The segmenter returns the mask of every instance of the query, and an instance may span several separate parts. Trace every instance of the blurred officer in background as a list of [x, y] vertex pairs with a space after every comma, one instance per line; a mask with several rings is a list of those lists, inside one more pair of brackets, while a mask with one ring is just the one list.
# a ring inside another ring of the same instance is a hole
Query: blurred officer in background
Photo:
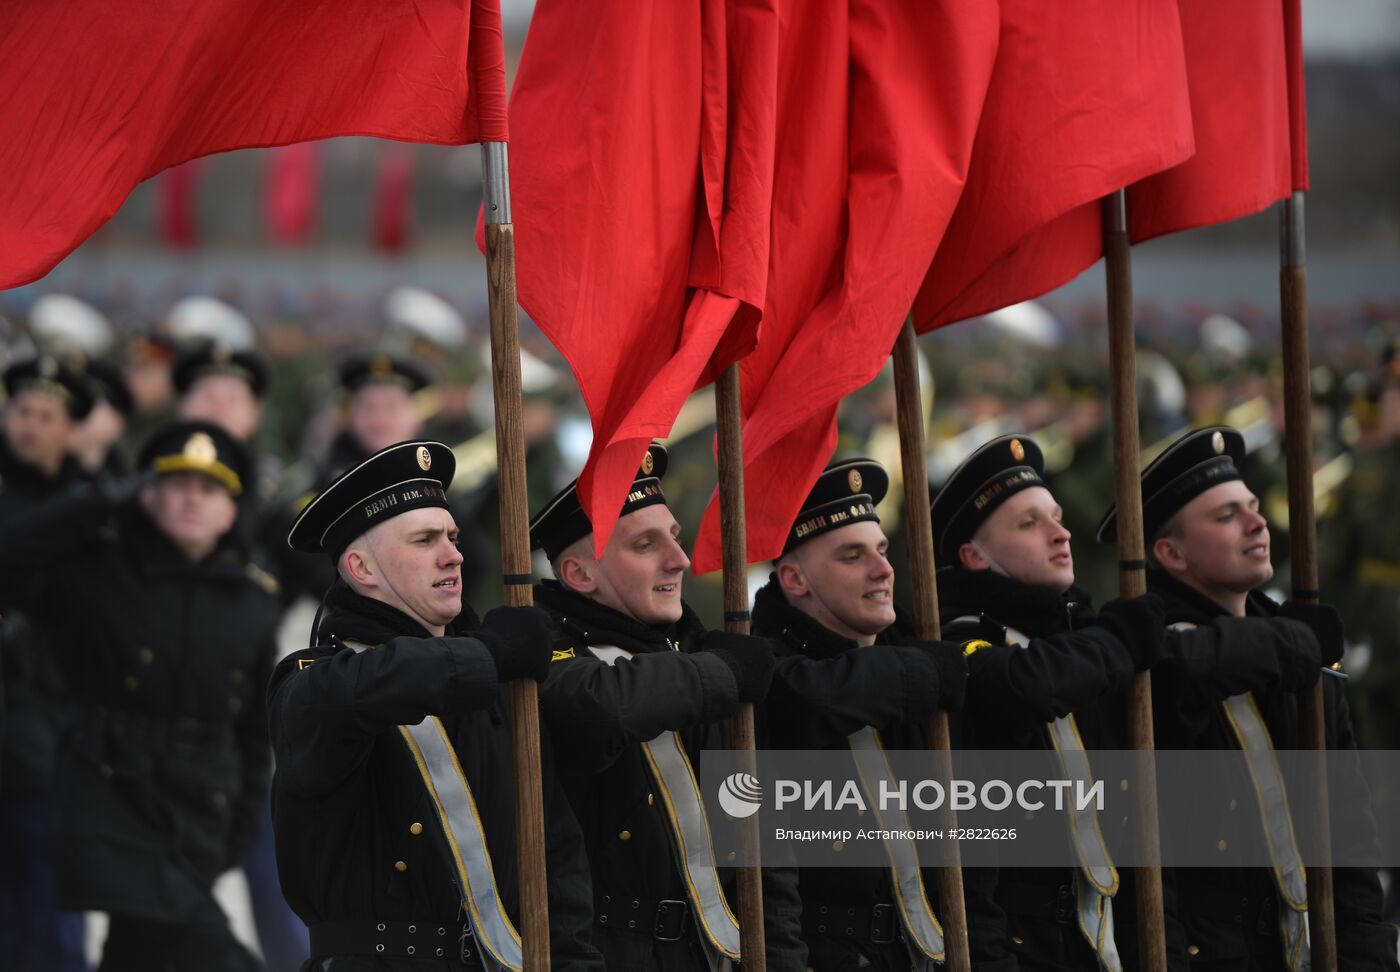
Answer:
[[[82, 915], [57, 913], [48, 836], [48, 788], [54, 753], [68, 713], [68, 692], [48, 638], [11, 602], [0, 606], [0, 646], [5, 696], [3, 755], [0, 759], [0, 965], [7, 969], [67, 972], [84, 968]], [[93, 407], [94, 394], [85, 376], [52, 354], [46, 354], [13, 364], [4, 374], [5, 407], [0, 445], [0, 548], [10, 549], [12, 529], [26, 521], [37, 507], [82, 480], [82, 469], [67, 451], [71, 436]]]
[[182, 421], [157, 434], [139, 459], [142, 476], [76, 488], [31, 509], [24, 518], [5, 524], [5, 543], [0, 546], [0, 597], [25, 609], [65, 666], [77, 709], [60, 747], [52, 790], [53, 847], [58, 898], [66, 907], [108, 912], [110, 920], [102, 970], [250, 970], [261, 965], [236, 941], [210, 891], [217, 876], [238, 864], [261, 826], [271, 765], [262, 693], [274, 661], [277, 610], [266, 576], [249, 562], [234, 527], [247, 471], [245, 452], [220, 426]]

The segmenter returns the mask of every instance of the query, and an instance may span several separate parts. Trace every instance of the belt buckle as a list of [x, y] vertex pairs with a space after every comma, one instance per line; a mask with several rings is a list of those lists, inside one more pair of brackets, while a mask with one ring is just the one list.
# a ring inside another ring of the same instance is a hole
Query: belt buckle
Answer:
[[871, 941], [875, 944], [886, 945], [895, 943], [898, 925], [895, 919], [895, 909], [893, 904], [882, 903], [874, 905], [871, 915], [870, 932]]
[[[653, 939], [662, 942], [678, 942], [685, 934], [685, 920], [689, 910], [688, 902], [676, 899], [663, 899], [658, 903], [653, 930]], [[670, 915], [676, 915], [672, 921]]]

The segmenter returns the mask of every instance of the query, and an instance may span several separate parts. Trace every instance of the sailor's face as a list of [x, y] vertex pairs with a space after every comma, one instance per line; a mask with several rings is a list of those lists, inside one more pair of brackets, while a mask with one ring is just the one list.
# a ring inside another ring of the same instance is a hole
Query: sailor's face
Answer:
[[435, 506], [407, 511], [373, 527], [367, 536], [374, 561], [378, 568], [385, 600], [422, 622], [429, 630], [449, 624], [462, 611], [461, 553], [457, 547], [458, 528], [449, 511]]
[[212, 374], [198, 378], [179, 402], [179, 416], [184, 419], [206, 421], [219, 425], [233, 437], [242, 442], [248, 441], [255, 433], [261, 421], [263, 406], [246, 381], [232, 375]]
[[878, 523], [867, 521], [852, 524], [822, 534], [802, 544], [789, 556], [798, 573], [786, 576], [780, 563], [779, 574], [791, 602], [830, 630], [864, 644], [896, 622], [893, 598], [894, 571], [887, 557], [889, 543]]
[[1177, 535], [1166, 542], [1176, 544], [1187, 582], [1204, 591], [1247, 592], [1269, 581], [1274, 573], [1270, 558], [1270, 534], [1266, 520], [1260, 512], [1258, 499], [1242, 481], [1235, 480], [1214, 486], [1187, 503], [1176, 515]]
[[223, 536], [233, 527], [238, 511], [237, 502], [224, 485], [214, 479], [196, 472], [181, 471], [161, 476], [151, 489], [145, 502], [148, 513], [167, 538], [193, 560], [200, 560], [214, 550]]
[[666, 504], [655, 504], [619, 518], [605, 553], [596, 562], [595, 573], [597, 588], [593, 595], [595, 599], [645, 624], [666, 624], [679, 620], [682, 613], [682, 579], [691, 562], [679, 542], [680, 527]]
[[1017, 493], [1000, 505], [980, 527], [974, 541], [992, 563], [1010, 577], [1027, 585], [1052, 589], [1058, 593], [1067, 590], [1074, 582], [1074, 569], [1069, 541], [1072, 534], [1062, 524], [1063, 513], [1050, 491], [1042, 486], [1033, 486]]
[[56, 395], [32, 388], [19, 392], [4, 412], [4, 427], [7, 443], [16, 457], [23, 462], [51, 474], [61, 465], [73, 424], [64, 401]]
[[390, 383], [371, 383], [355, 391], [348, 405], [348, 425], [352, 436], [366, 452], [373, 453], [396, 443], [415, 438], [421, 426], [421, 419], [412, 393], [402, 386]]

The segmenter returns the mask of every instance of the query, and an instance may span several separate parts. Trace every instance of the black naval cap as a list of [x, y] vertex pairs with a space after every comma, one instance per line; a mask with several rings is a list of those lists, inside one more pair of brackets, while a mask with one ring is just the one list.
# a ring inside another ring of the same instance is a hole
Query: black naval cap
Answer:
[[944, 563], [953, 563], [961, 545], [970, 541], [977, 530], [999, 506], [1016, 493], [1035, 486], [1045, 486], [1043, 450], [1025, 434], [998, 436], [977, 449], [955, 469], [932, 502], [931, 513], [937, 558]]
[[95, 359], [87, 362], [87, 373], [97, 397], [105, 401], [124, 416], [130, 417], [134, 409], [134, 401], [121, 369], [116, 365], [108, 361]]
[[236, 378], [247, 384], [257, 398], [263, 397], [270, 381], [270, 367], [265, 357], [255, 350], [235, 350], [217, 342], [205, 341], [183, 349], [177, 353], [171, 376], [178, 392], [183, 395], [201, 378], [212, 375], [224, 375]]
[[[554, 560], [564, 549], [593, 532], [593, 527], [578, 497], [576, 479], [550, 500], [532, 519], [529, 528], [531, 549], [542, 549], [549, 560]], [[619, 518], [649, 506], [667, 503], [659, 483], [667, 469], [668, 455], [664, 447], [657, 443], [652, 443], [643, 457], [637, 474], [624, 500]]]
[[[1244, 438], [1238, 431], [1228, 426], [1211, 426], [1188, 432], [1180, 437], [1146, 467], [1141, 474], [1144, 537], [1149, 546], [1170, 518], [1185, 505], [1210, 488], [1223, 483], [1242, 479], [1239, 467], [1245, 455]], [[1109, 507], [1095, 534], [1100, 542], [1114, 542], [1117, 538], [1116, 504]]]
[[143, 448], [139, 460], [139, 468], [152, 470], [159, 475], [187, 472], [204, 475], [223, 485], [234, 498], [242, 494], [249, 466], [246, 450], [220, 426], [205, 421], [180, 421], [167, 426], [156, 432]]
[[386, 447], [342, 475], [304, 507], [290, 530], [287, 541], [292, 548], [307, 552], [326, 552], [336, 559], [351, 542], [377, 524], [415, 509], [436, 507], [449, 510], [446, 494], [455, 472], [455, 456], [446, 444], [429, 440], [412, 440]]
[[406, 358], [384, 352], [374, 352], [353, 355], [343, 361], [339, 369], [339, 382], [346, 392], [353, 393], [362, 387], [374, 384], [388, 384], [400, 386], [411, 392], [416, 392], [431, 384], [429, 376], [425, 370]]
[[883, 466], [873, 460], [862, 458], [851, 458], [833, 461], [823, 470], [803, 504], [785, 542], [783, 554], [824, 533], [859, 522], [879, 522], [875, 507], [888, 492], [889, 478]]
[[15, 363], [4, 372], [3, 383], [6, 396], [11, 402], [22, 392], [31, 390], [45, 392], [63, 401], [70, 417], [76, 421], [86, 417], [94, 405], [94, 391], [85, 371], [85, 364], [75, 356], [70, 362], [50, 354], [42, 354], [34, 358]]

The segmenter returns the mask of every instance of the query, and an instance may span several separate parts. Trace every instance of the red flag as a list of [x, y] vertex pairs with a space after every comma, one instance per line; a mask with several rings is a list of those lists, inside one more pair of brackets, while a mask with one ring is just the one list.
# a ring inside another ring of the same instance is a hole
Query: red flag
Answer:
[[390, 151], [382, 154], [375, 180], [373, 211], [373, 242], [376, 250], [389, 255], [398, 255], [405, 249], [411, 229], [412, 215], [412, 182], [414, 158], [410, 151]]
[[196, 193], [201, 164], [197, 161], [192, 161], [168, 170], [162, 176], [160, 186], [160, 221], [162, 237], [171, 248], [178, 250], [192, 250], [198, 242], [197, 197]]
[[[1296, 28], [1296, 1], [1260, 0], [1224, 5], [1205, 0], [1179, 0], [1197, 152], [1188, 162], [1133, 186], [1128, 196], [1132, 238], [1137, 242], [1167, 233], [1227, 221], [1256, 212], [1308, 185], [1301, 91], [1301, 59], [1296, 31], [1285, 31], [1286, 8], [1292, 9]], [[1291, 138], [1292, 123], [1297, 123], [1297, 143]], [[1289, 99], [1293, 86], [1299, 93], [1295, 103]]]
[[353, 134], [446, 144], [506, 139], [503, 51], [496, 0], [305, 0], [291, 5], [275, 0], [148, 0], [139, 4], [116, 4], [103, 0], [0, 4], [0, 207], [0, 290], [42, 277], [113, 214], [137, 183], [175, 164], [216, 152]]
[[1108, 194], [1186, 160], [1194, 150], [1181, 27], [1175, 0], [1098, 0], [1051, 11], [1035, 0], [1002, 0], [1001, 43], [964, 195], [913, 306], [919, 332], [1045, 294], [1077, 275], [1102, 257], [1101, 198]]
[[306, 242], [315, 229], [319, 188], [319, 152], [316, 143], [304, 142], [274, 150], [268, 162], [264, 201], [264, 212], [269, 238], [282, 246], [295, 246]]
[[[774, 189], [772, 254], [764, 316], [756, 350], [741, 362], [748, 561], [777, 557], [798, 507], [835, 447], [835, 410], [842, 397], [869, 381], [886, 358], [962, 192], [997, 46], [997, 7], [975, 0], [922, 0], [904, 4], [851, 0], [839, 23], [816, 24], [809, 8], [839, 5], [794, 2], [785, 13], [806, 33], [783, 45], [785, 76], [804, 81], [783, 88]], [[720, 567], [718, 503], [712, 498], [692, 555], [697, 573]]]
[[[699, 3], [623, 0], [586, 4], [570, 0], [542, 0], [535, 9], [511, 100], [513, 208], [531, 216], [516, 225], [519, 302], [570, 363], [592, 418], [595, 440], [580, 479], [580, 499], [590, 514], [600, 549], [604, 547], [648, 441], [667, 434], [686, 396], [751, 346], [766, 283], [778, 53], [778, 0], [703, 0]], [[816, 58], [798, 53], [818, 75], [825, 69]], [[802, 4], [819, 21], [827, 4]]]
[[1300, 0], [1283, 0], [1284, 12], [1285, 55], [1290, 113], [1291, 170], [1293, 191], [1307, 191], [1309, 184], [1307, 149], [1306, 110], [1302, 41], [1301, 10]]

